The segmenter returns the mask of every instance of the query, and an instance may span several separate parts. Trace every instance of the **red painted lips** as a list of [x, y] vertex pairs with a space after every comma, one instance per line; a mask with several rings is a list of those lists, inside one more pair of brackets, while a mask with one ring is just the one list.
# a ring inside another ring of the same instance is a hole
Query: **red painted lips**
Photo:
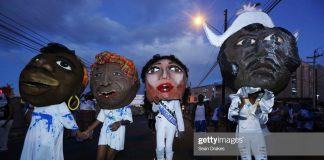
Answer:
[[157, 88], [159, 91], [163, 93], [171, 91], [174, 87], [172, 84], [168, 83], [162, 83], [164, 84], [160, 84]]

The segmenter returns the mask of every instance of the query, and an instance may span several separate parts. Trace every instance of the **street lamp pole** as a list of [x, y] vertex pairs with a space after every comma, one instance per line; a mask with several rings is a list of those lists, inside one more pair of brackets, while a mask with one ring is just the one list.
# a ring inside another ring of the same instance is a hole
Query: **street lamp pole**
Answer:
[[[225, 97], [226, 93], [225, 95], [226, 90], [225, 85], [226, 87], [226, 84], [224, 80], [224, 78], [222, 78], [222, 104], [221, 102], [222, 106], [225, 106]], [[226, 32], [228, 24], [227, 23], [228, 10], [226, 8], [224, 11], [224, 32]]]

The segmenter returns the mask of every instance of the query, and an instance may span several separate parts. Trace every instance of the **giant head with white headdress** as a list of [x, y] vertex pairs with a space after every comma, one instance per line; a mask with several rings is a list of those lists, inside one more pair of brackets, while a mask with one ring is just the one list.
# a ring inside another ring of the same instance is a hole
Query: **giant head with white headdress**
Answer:
[[255, 6], [246, 5], [248, 6], [243, 6], [243, 9], [238, 12], [238, 16], [224, 34], [220, 35], [217, 35], [211, 31], [205, 23], [204, 25], [204, 29], [211, 44], [221, 49], [218, 56], [218, 60], [223, 78], [229, 87], [236, 90], [244, 86], [259, 87], [273, 91], [274, 93], [278, 93], [286, 87], [290, 79], [291, 73], [296, 70], [300, 63], [300, 59], [298, 52], [296, 39], [292, 33], [283, 28], [275, 27], [270, 17], [266, 13], [256, 9]]

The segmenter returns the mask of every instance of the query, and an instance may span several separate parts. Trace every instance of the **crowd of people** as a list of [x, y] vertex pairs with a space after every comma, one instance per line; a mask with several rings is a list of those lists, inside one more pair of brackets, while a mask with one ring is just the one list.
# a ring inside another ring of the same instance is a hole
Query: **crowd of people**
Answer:
[[[269, 114], [269, 118], [267, 124], [263, 127], [267, 127], [270, 132], [324, 132], [324, 113], [323, 106], [318, 106], [318, 108], [314, 109], [311, 102], [300, 100], [302, 101], [296, 102], [275, 101], [272, 110]], [[197, 132], [201, 132], [198, 126], [203, 126], [203, 129], [206, 132], [216, 132], [221, 131], [230, 132], [234, 132], [236, 127], [236, 122], [228, 120], [228, 111], [230, 103], [226, 104], [224, 107], [220, 105], [219, 106], [215, 105], [216, 106], [206, 105], [211, 103], [206, 101], [205, 100], [204, 105], [205, 111], [203, 111], [201, 106], [197, 113], [196, 105], [200, 103], [198, 98], [197, 104], [191, 104], [188, 108], [188, 112], [192, 121], [192, 125]], [[207, 112], [203, 117], [201, 112]], [[199, 121], [196, 119], [203, 119], [206, 121]], [[198, 113], [197, 118], [194, 114]], [[205, 123], [207, 127], [204, 127]]]

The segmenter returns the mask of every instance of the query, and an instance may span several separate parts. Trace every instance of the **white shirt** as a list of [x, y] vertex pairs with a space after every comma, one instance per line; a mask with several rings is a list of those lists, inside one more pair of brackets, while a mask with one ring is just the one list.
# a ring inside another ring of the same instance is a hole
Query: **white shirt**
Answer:
[[[184, 131], [184, 123], [180, 106], [180, 101], [178, 100], [172, 100], [170, 101], [162, 101], [171, 112], [175, 112], [175, 117], [177, 120], [177, 126], [179, 131]], [[162, 125], [169, 125], [167, 124], [174, 125], [170, 122], [159, 112], [157, 116], [162, 117], [161, 120], [162, 121], [158, 121], [155, 123], [160, 123]], [[155, 112], [159, 111], [159, 107], [163, 107], [158, 104], [152, 103], [152, 108], [153, 112]]]
[[221, 107], [216, 107], [214, 110], [213, 117], [212, 115], [212, 120], [217, 121], [219, 119], [218, 116], [219, 108]]
[[205, 109], [204, 105], [197, 105], [195, 113], [195, 121], [199, 121], [206, 120], [205, 117]]
[[241, 103], [240, 96], [247, 97], [248, 94], [257, 92], [257, 91], [261, 90], [260, 88], [248, 87], [241, 87], [236, 94], [231, 94], [230, 97], [232, 102], [231, 103], [228, 113], [228, 119], [232, 121], [236, 120], [232, 117], [235, 116], [239, 116], [247, 118], [244, 120], [239, 120], [239, 122], [237, 128], [240, 132], [262, 132], [261, 127], [260, 125], [265, 124], [268, 120], [268, 113], [272, 112], [272, 107], [274, 103], [274, 96], [272, 92], [267, 90], [265, 90], [265, 92], [261, 99], [257, 99], [256, 102], [258, 101], [260, 107], [256, 107], [256, 106], [246, 102], [242, 109], [239, 109], [239, 104]]
[[99, 121], [104, 123], [101, 129], [98, 145], [107, 145], [112, 148], [116, 150], [122, 150], [124, 149], [125, 131], [125, 127], [126, 126], [122, 125], [115, 131], [111, 131], [110, 129], [110, 125], [117, 121], [126, 120], [130, 121], [131, 123], [133, 122], [131, 109], [130, 106], [127, 106], [117, 109], [110, 110], [106, 109], [101, 109], [97, 117], [98, 122]]
[[64, 103], [52, 105], [44, 107], [35, 107], [33, 112], [31, 121], [25, 140], [23, 149], [20, 160], [50, 160], [48, 159], [57, 160], [64, 160], [63, 153], [63, 133], [64, 127], [70, 129], [79, 129], [72, 115], [65, 102]]
[[81, 100], [80, 106], [80, 110], [95, 110], [95, 101], [91, 100], [85, 100], [83, 97]]

